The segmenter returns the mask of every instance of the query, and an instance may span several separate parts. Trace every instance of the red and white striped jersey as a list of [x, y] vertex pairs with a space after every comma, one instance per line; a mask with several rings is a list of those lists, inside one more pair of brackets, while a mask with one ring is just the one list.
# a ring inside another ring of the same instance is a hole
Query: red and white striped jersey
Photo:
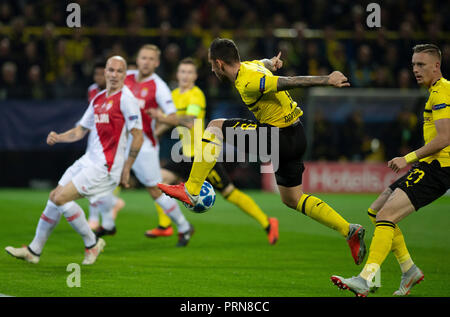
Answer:
[[88, 101], [91, 102], [91, 101], [101, 90], [97, 83], [92, 83], [88, 88]]
[[92, 137], [90, 146], [89, 146], [85, 155], [93, 164], [102, 168], [107, 168], [107, 171], [119, 177], [128, 154], [126, 150], [128, 135], [133, 128], [142, 129], [142, 120], [137, 101], [129, 89], [124, 85], [122, 89], [108, 97], [106, 89], [95, 96], [78, 124], [91, 130]]
[[138, 100], [138, 103], [141, 111], [144, 134], [149, 138], [154, 146], [156, 145], [156, 140], [153, 134], [154, 124], [152, 118], [144, 111], [150, 108], [155, 108], [160, 107], [166, 115], [177, 112], [176, 111], [168, 85], [155, 73], [154, 73], [141, 82], [137, 81], [139, 70], [129, 70], [125, 80], [125, 84], [131, 91]]

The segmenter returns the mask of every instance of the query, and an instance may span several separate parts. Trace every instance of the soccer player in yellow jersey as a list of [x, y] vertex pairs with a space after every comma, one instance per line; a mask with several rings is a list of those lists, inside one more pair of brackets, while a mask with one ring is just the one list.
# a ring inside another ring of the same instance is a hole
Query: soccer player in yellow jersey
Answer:
[[[281, 199], [286, 205], [337, 231], [348, 241], [355, 264], [360, 264], [365, 256], [364, 227], [349, 223], [327, 204], [317, 197], [303, 193], [302, 185], [302, 174], [304, 170], [302, 159], [306, 146], [304, 130], [299, 118], [304, 113], [287, 91], [292, 88], [316, 85], [343, 87], [349, 86], [347, 79], [342, 73], [336, 71], [327, 76], [301, 76], [285, 77], [275, 76], [271, 73], [283, 66], [279, 55], [270, 59], [264, 59], [260, 61], [241, 62], [237, 47], [232, 40], [216, 38], [211, 44], [208, 57], [213, 71], [219, 79], [231, 81], [238, 91], [244, 103], [255, 116], [257, 121], [238, 119], [217, 119], [210, 122], [202, 138], [201, 151], [195, 151], [195, 158], [188, 181], [184, 184], [174, 185], [157, 184], [166, 194], [194, 206], [204, 181], [215, 164], [220, 152], [223, 142], [233, 143], [235, 138], [227, 138], [227, 134], [232, 133], [240, 134], [249, 133], [258, 149], [255, 154], [251, 149], [253, 144], [247, 144], [244, 150], [263, 157], [263, 152], [268, 155], [270, 149], [271, 159]], [[279, 157], [275, 161], [272, 157]]]
[[[177, 73], [177, 78], [179, 87], [172, 91], [172, 96], [177, 112], [177, 116], [179, 120], [179, 124], [184, 127], [179, 130], [189, 128], [189, 133], [185, 130], [179, 132], [182, 139], [182, 161], [177, 163], [172, 160], [162, 169], [162, 175], [164, 183], [174, 184], [187, 179], [194, 160], [194, 137], [198, 135], [201, 138], [204, 129], [204, 125], [206, 102], [203, 92], [195, 84], [197, 77], [197, 70], [194, 61], [190, 58], [186, 58], [179, 62]], [[275, 218], [269, 218], [254, 201], [253, 199], [234, 186], [229, 177], [223, 165], [219, 162], [210, 171], [207, 179], [217, 191], [221, 193], [225, 199], [234, 204], [257, 221], [265, 229], [270, 244], [275, 244], [278, 239], [278, 220]], [[155, 109], [151, 112], [157, 122], [169, 124], [162, 112]], [[197, 142], [202, 141], [198, 138]]]
[[413, 72], [418, 83], [428, 88], [430, 93], [429, 97], [425, 105], [423, 116], [424, 120], [423, 129], [425, 145], [403, 157], [397, 157], [389, 161], [388, 165], [393, 171], [398, 172], [413, 162], [412, 168], [382, 193], [369, 209], [369, 215], [375, 218], [376, 226], [366, 264], [358, 276], [347, 279], [337, 276], [330, 277], [335, 285], [341, 288], [350, 290], [358, 296], [367, 296], [369, 289], [369, 285], [389, 252], [392, 250], [401, 266], [402, 276], [400, 287], [393, 295], [407, 295], [412, 287], [424, 279], [423, 273], [413, 262], [409, 254], [402, 234], [397, 223], [410, 214], [429, 204], [444, 194], [450, 187], [450, 82], [441, 76], [441, 53], [438, 47], [432, 44], [421, 44], [413, 48], [412, 64]]

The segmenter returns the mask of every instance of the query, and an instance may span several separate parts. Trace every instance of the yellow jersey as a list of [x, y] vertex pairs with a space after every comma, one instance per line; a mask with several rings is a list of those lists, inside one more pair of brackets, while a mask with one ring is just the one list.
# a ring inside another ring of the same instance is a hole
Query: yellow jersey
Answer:
[[[435, 121], [444, 118], [450, 119], [450, 82], [442, 77], [431, 87], [429, 89], [430, 95], [426, 103], [424, 111], [424, 118], [423, 131], [425, 144], [429, 143], [437, 134], [435, 125]], [[436, 153], [420, 160], [430, 163], [434, 160], [439, 160], [441, 167], [446, 167], [450, 166], [450, 146], [447, 147]]]
[[242, 62], [236, 79], [234, 84], [240, 95], [242, 100], [253, 113], [260, 124], [267, 124], [281, 128], [289, 126], [297, 120], [303, 113], [303, 112], [287, 91], [277, 91], [278, 76], [274, 76], [264, 65], [260, 60]]
[[182, 145], [183, 155], [190, 157], [194, 157], [194, 142], [196, 138], [201, 142], [201, 138], [204, 128], [204, 123], [206, 107], [206, 99], [201, 89], [196, 86], [187, 91], [181, 93], [179, 87], [172, 91], [172, 98], [176, 108], [176, 114], [179, 116], [194, 116], [199, 120], [195, 120], [195, 124], [189, 131], [189, 135], [186, 135], [186, 127], [181, 127], [177, 128], [180, 134]]

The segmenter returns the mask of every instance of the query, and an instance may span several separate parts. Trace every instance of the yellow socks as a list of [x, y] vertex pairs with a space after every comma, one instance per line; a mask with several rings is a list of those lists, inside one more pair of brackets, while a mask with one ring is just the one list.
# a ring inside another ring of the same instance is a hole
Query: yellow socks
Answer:
[[[394, 230], [394, 234], [392, 242], [392, 246], [391, 249], [395, 256], [400, 266], [403, 273], [409, 270], [414, 263], [410, 255], [405, 242], [404, 237], [400, 228], [396, 225]], [[376, 224], [376, 215], [377, 211], [370, 208], [369, 207], [368, 212], [369, 218], [371, 219], [372, 223]]]
[[251, 197], [237, 189], [234, 189], [226, 198], [230, 202], [234, 204], [239, 207], [239, 208], [259, 222], [263, 228], [267, 228], [269, 225], [268, 217], [260, 208]]
[[211, 170], [215, 165], [221, 150], [222, 146], [222, 141], [218, 139], [215, 135], [208, 130], [205, 130], [202, 140], [202, 145], [201, 149], [195, 148], [194, 160], [188, 181], [184, 184], [188, 192], [193, 195], [198, 195], [204, 182]]
[[322, 224], [339, 232], [342, 236], [347, 237], [349, 230], [349, 223], [333, 209], [328, 205], [320, 199], [311, 195], [303, 194], [300, 199], [298, 204], [296, 210], [301, 212]]
[[384, 260], [391, 249], [392, 245], [392, 241], [394, 236], [394, 232], [396, 225], [389, 221], [377, 221], [375, 230], [371, 244], [369, 253], [367, 261], [360, 275], [365, 279], [371, 281]]
[[170, 226], [171, 224], [171, 219], [167, 216], [162, 208], [156, 203], [155, 202], [156, 209], [158, 216], [158, 225], [161, 227], [166, 228]]

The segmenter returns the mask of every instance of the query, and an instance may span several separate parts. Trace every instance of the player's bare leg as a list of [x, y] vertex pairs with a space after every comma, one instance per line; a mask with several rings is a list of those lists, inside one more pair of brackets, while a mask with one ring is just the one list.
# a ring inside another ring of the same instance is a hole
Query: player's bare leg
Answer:
[[284, 204], [293, 209], [297, 210], [328, 227], [337, 231], [345, 238], [350, 247], [352, 256], [356, 264], [359, 265], [363, 260], [366, 253], [366, 249], [364, 239], [365, 230], [360, 224], [350, 224], [332, 208], [322, 200], [314, 196], [305, 194], [301, 185], [290, 187], [278, 185], [281, 198]]
[[119, 212], [119, 211], [125, 207], [125, 201], [119, 197], [117, 197], [117, 200], [114, 206], [113, 205], [112, 213], [112, 217], [114, 221], [116, 219]]

